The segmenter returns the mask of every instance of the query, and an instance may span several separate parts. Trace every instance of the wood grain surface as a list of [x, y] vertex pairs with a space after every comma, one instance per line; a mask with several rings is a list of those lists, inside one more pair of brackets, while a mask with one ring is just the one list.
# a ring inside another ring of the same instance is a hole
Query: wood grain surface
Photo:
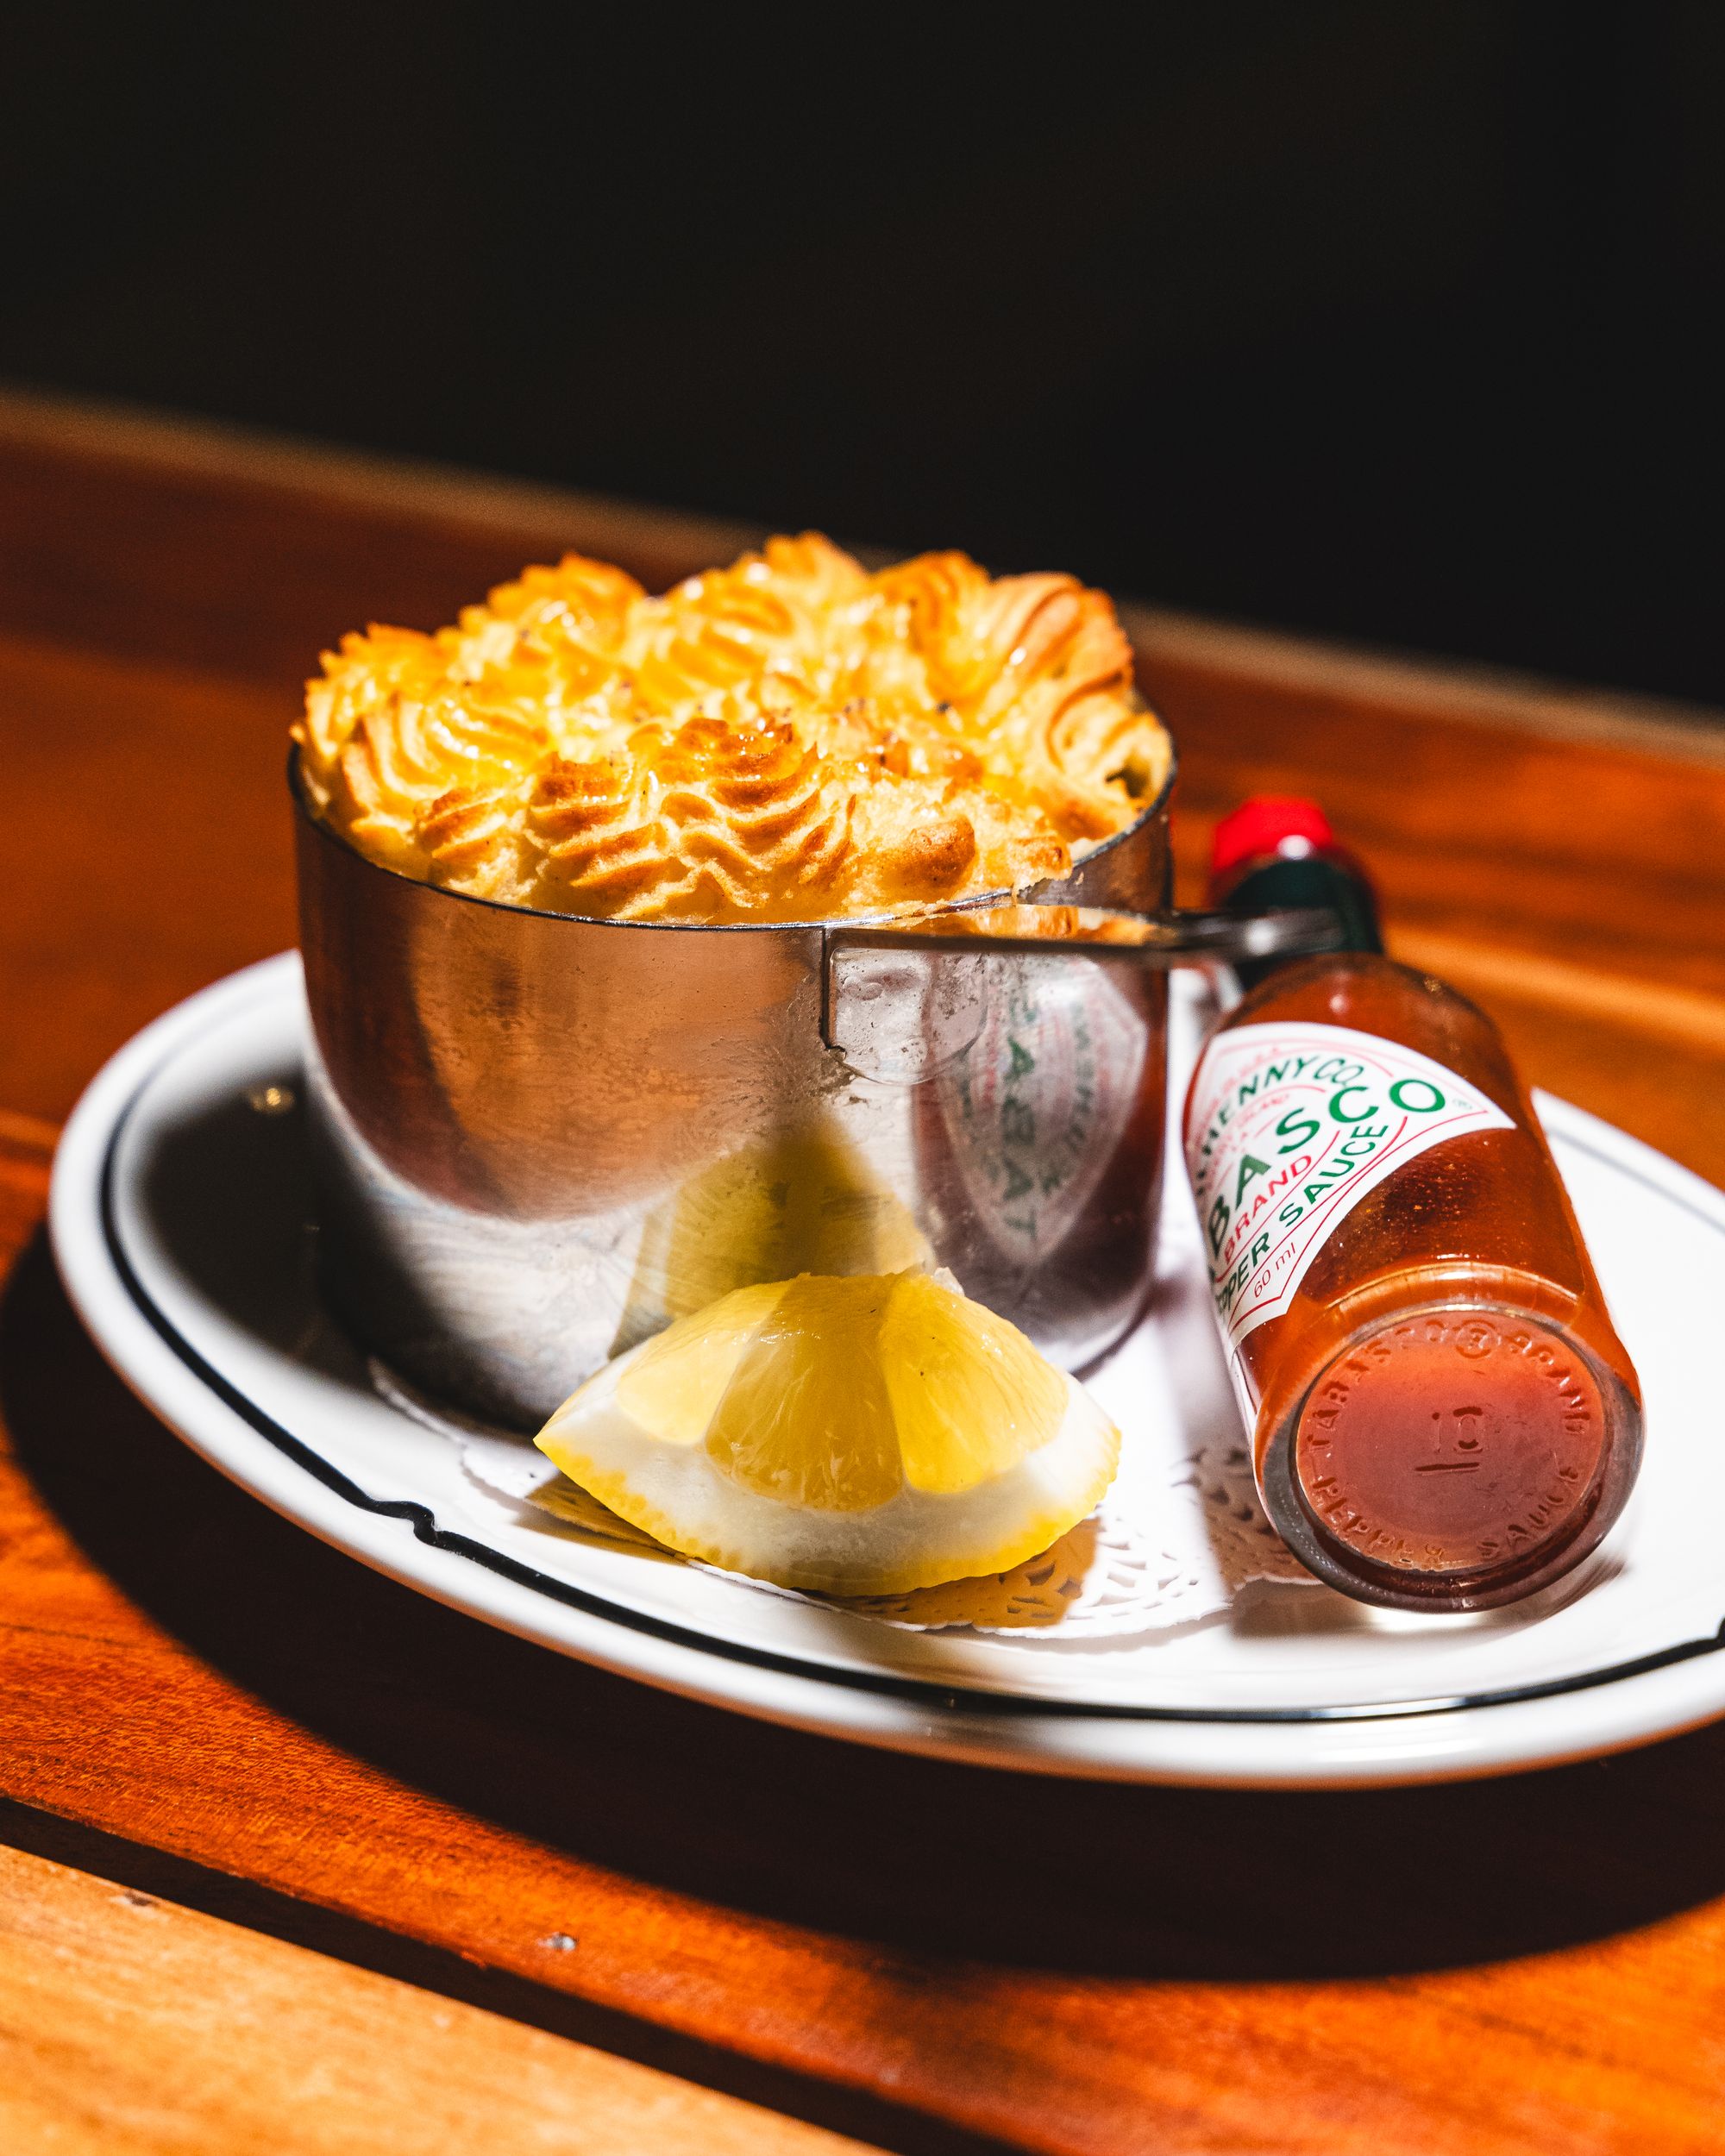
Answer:
[[310, 2156], [470, 2156], [473, 2151], [535, 2149], [564, 2156], [861, 2156], [859, 2145], [629, 2063], [38, 1858], [0, 1849], [0, 2145], [16, 2156], [52, 2148], [56, 2156], [275, 2156], [286, 2147]]
[[[372, 613], [426, 624], [555, 542], [555, 504], [435, 486], [154, 427], [84, 422], [59, 439], [39, 409], [0, 423], [0, 691], [12, 825], [10, 902], [0, 923], [0, 1228], [11, 1271], [0, 1314], [0, 1795], [298, 1898], [875, 2108], [823, 2115], [887, 2146], [1090, 2151], [1715, 2150], [1725, 2139], [1725, 1731], [1707, 1730], [1610, 1762], [1444, 1790], [1260, 1796], [1062, 1784], [876, 1754], [741, 1721], [586, 1670], [435, 1607], [326, 1550], [218, 1480], [122, 1392], [71, 1318], [39, 1234], [47, 1132], [104, 1054], [171, 1000], [292, 937], [280, 743], [299, 675], [317, 644]], [[1503, 1022], [1527, 1074], [1725, 1181], [1725, 757], [1699, 720], [1461, 675], [1350, 659], [1145, 613], [1134, 618], [1147, 681], [1182, 743], [1181, 862], [1189, 891], [1211, 818], [1264, 785], [1315, 791], [1380, 873], [1396, 945], [1480, 997]], [[646, 567], [639, 521], [574, 502], [566, 540]], [[697, 566], [711, 532], [654, 523], [655, 573]]]

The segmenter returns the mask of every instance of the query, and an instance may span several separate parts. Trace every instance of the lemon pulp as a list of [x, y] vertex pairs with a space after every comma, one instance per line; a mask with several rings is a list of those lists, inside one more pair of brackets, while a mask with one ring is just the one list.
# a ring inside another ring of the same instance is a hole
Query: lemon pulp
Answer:
[[1052, 1437], [1066, 1408], [1066, 1382], [1016, 1328], [986, 1308], [919, 1273], [896, 1281], [882, 1323], [881, 1345], [881, 1370], [898, 1430], [905, 1477], [915, 1489], [955, 1495], [1008, 1469]]
[[902, 1486], [898, 1431], [882, 1369], [881, 1326], [897, 1287], [892, 1275], [842, 1279], [805, 1275], [788, 1284], [747, 1345], [705, 1437], [706, 1450], [720, 1470], [746, 1489], [783, 1503], [836, 1512], [862, 1512], [888, 1501]]

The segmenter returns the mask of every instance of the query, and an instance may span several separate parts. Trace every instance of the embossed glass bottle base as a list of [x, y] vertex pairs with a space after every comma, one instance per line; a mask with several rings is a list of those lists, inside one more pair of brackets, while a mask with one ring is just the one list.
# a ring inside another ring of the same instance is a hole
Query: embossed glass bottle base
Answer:
[[1471, 1609], [1521, 1598], [1573, 1567], [1597, 1542], [1616, 1510], [1615, 1484], [1628, 1466], [1619, 1444], [1624, 1405], [1617, 1382], [1555, 1325], [1503, 1309], [1459, 1307], [1411, 1313], [1379, 1326], [1334, 1357], [1314, 1382], [1264, 1462], [1264, 1495], [1278, 1528], [1320, 1576], [1358, 1597], [1403, 1608]]

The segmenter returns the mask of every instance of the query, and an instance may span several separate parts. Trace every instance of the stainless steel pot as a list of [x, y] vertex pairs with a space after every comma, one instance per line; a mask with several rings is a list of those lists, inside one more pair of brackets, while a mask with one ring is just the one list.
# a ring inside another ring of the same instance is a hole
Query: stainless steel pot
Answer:
[[361, 856], [310, 809], [290, 765], [298, 826], [301, 936], [310, 1017], [308, 1100], [326, 1293], [358, 1338], [418, 1386], [485, 1417], [532, 1428], [608, 1357], [735, 1286], [810, 1271], [846, 1273], [939, 1264], [1068, 1368], [1093, 1360], [1132, 1324], [1151, 1279], [1163, 1157], [1167, 964], [1200, 954], [1317, 946], [1323, 930], [1313, 918], [1170, 915], [1168, 789], [1125, 831], [1026, 905], [964, 906], [904, 922], [679, 926], [563, 917], [476, 899], [404, 877]]

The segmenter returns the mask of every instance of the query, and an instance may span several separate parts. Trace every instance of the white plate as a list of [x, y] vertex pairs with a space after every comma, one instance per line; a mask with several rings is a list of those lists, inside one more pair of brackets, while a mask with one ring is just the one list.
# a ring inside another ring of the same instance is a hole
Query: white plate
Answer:
[[[499, 1490], [535, 1454], [494, 1440], [464, 1455], [458, 1432], [391, 1400], [321, 1309], [312, 1288], [299, 1122], [292, 1105], [305, 1024], [297, 957], [290, 954], [235, 975], [160, 1018], [111, 1060], [80, 1101], [58, 1153], [51, 1207], [54, 1245], [69, 1293], [103, 1351], [138, 1395], [206, 1458], [278, 1510], [382, 1571], [489, 1622], [619, 1672], [751, 1714], [868, 1742], [1040, 1772], [1239, 1786], [1429, 1781], [1518, 1770], [1641, 1743], [1725, 1713], [1725, 1586], [1716, 1554], [1725, 1474], [1707, 1357], [1725, 1294], [1725, 1197], [1653, 1151], [1562, 1102], [1542, 1101], [1542, 1112], [1647, 1398], [1647, 1465], [1628, 1513], [1579, 1575], [1526, 1606], [1473, 1619], [1429, 1619], [1368, 1611], [1289, 1570], [1248, 1496], [1220, 1356], [1194, 1282], [1195, 1241], [1174, 1181], [1157, 1313], [1091, 1380], [1126, 1431], [1127, 1511], [1167, 1521], [1174, 1568], [1154, 1593], [1085, 1598], [1081, 1622], [1040, 1630], [913, 1629], [579, 1533]], [[1176, 1061], [1190, 1042], [1190, 993], [1182, 993]]]

